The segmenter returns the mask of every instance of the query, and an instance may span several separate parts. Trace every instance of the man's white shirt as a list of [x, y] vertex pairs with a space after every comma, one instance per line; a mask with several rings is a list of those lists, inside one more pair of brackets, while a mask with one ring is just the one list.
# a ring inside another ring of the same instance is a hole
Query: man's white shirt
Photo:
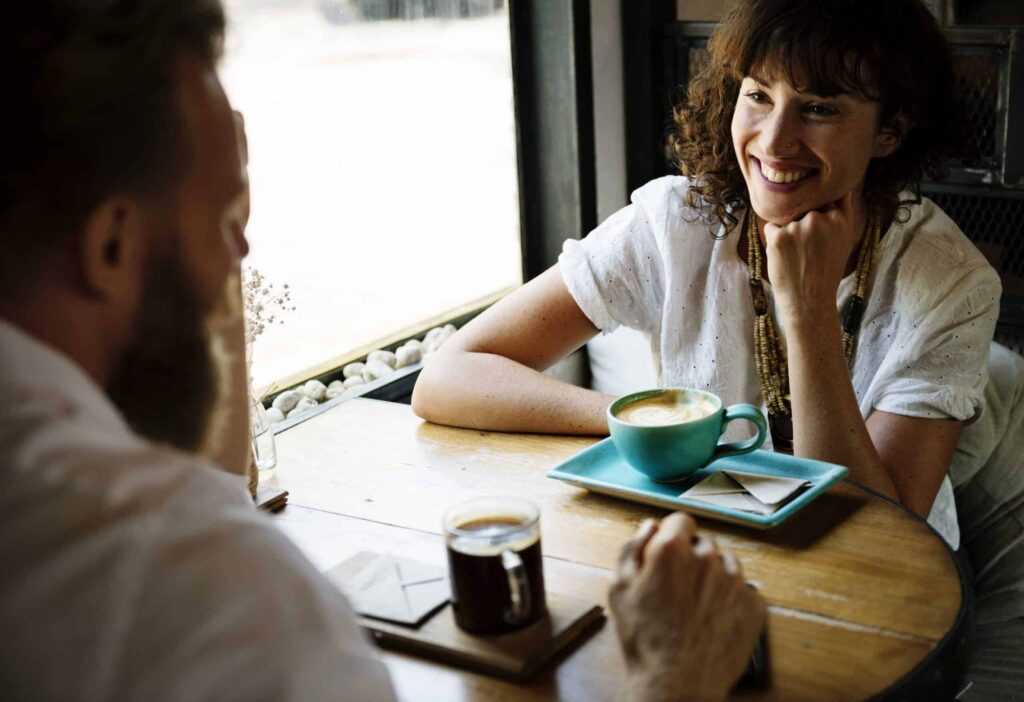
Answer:
[[0, 676], [4, 699], [61, 700], [395, 700], [385, 666], [376, 658], [346, 601], [281, 532], [252, 507], [242, 480], [186, 453], [155, 445], [135, 435], [101, 389], [67, 357], [0, 320], [0, 632]]

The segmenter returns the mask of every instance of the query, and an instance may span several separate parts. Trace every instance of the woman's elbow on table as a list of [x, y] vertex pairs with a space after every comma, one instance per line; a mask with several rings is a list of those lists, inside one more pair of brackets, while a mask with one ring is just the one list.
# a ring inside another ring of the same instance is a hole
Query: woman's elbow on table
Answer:
[[458, 356], [463, 351], [439, 351], [431, 356], [429, 364], [424, 366], [418, 377], [412, 393], [411, 404], [413, 412], [422, 419], [437, 423], [449, 423], [449, 418], [454, 414], [453, 405], [456, 400], [452, 391], [453, 383], [464, 382], [457, 377]]

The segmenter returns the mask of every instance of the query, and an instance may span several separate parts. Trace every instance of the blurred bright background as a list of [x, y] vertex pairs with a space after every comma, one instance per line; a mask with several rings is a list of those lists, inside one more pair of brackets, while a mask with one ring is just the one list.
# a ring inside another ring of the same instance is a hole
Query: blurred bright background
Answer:
[[248, 260], [278, 291], [287, 283], [295, 310], [286, 312], [255, 341], [253, 381], [257, 388], [319, 371], [348, 352], [452, 312], [522, 282], [509, 23], [503, 1], [479, 0], [237, 0], [227, 3], [230, 24], [222, 77], [235, 108], [244, 112], [249, 140], [253, 210], [248, 235], [252, 251]]

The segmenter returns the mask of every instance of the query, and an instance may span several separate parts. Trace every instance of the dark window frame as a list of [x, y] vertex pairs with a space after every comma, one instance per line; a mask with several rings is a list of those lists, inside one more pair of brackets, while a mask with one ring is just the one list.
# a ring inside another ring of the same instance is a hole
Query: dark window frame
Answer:
[[563, 241], [569, 237], [582, 237], [596, 226], [597, 219], [590, 14], [589, 0], [509, 0], [516, 119], [523, 270], [524, 283], [556, 263]]

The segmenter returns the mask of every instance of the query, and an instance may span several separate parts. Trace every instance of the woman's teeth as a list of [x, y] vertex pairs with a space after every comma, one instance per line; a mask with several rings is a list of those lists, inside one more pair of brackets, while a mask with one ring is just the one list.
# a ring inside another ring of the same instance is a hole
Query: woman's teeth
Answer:
[[763, 163], [760, 164], [761, 173], [771, 182], [780, 184], [796, 182], [805, 178], [811, 172], [807, 170], [789, 171], [778, 171], [771, 168]]

